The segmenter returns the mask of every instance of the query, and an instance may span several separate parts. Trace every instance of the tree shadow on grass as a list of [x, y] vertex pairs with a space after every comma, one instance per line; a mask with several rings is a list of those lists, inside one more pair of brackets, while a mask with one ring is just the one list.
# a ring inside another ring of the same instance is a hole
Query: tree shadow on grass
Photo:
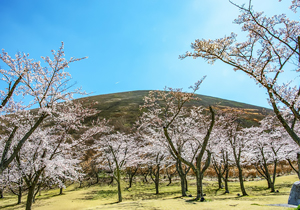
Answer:
[[83, 200], [90, 200], [106, 198], [111, 198], [113, 196], [117, 195], [118, 191], [116, 190], [95, 190], [90, 192], [89, 192], [84, 195], [86, 196], [80, 199]]
[[163, 199], [168, 196], [173, 195], [174, 195], [174, 192], [164, 192], [157, 194], [156, 194], [152, 192], [139, 192], [139, 193], [131, 195], [128, 195], [124, 196], [124, 199], [137, 200], [148, 200], [159, 199]]
[[146, 206], [140, 202], [138, 201], [134, 201], [132, 202], [114, 202], [105, 204], [102, 206], [106, 206], [106, 208], [113, 209], [122, 209], [126, 210], [137, 209], [160, 210], [160, 208], [157, 208], [152, 206], [150, 207], [146, 205]]
[[3, 209], [11, 207], [22, 207], [22, 208], [26, 206], [24, 204], [20, 204], [14, 203], [16, 204], [11, 204], [0, 206], [0, 209]]
[[105, 205], [111, 205], [120, 203], [122, 202], [117, 201], [113, 202], [104, 204]]
[[57, 193], [58, 194], [47, 194], [39, 196], [36, 197], [36, 200], [48, 200], [48, 199], [56, 197], [65, 195], [65, 193], [61, 194]]

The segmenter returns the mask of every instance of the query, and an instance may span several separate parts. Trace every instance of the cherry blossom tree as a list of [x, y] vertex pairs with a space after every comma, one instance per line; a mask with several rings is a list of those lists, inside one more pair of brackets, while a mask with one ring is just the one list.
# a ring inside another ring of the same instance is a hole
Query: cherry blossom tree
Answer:
[[218, 121], [222, 125], [217, 125], [214, 129], [214, 134], [216, 134], [212, 137], [216, 143], [212, 146], [212, 166], [216, 173], [218, 178], [218, 185], [219, 189], [223, 189], [222, 181], [224, 181], [225, 191], [225, 193], [229, 193], [228, 181], [229, 175], [230, 166], [234, 165], [233, 160], [233, 156], [231, 150], [232, 149], [229, 143], [228, 142], [226, 131], [223, 127], [222, 123], [223, 121], [222, 117], [220, 117]]
[[[243, 174], [243, 166], [249, 163], [247, 161], [249, 158], [250, 153], [248, 151], [249, 140], [245, 137], [245, 133], [244, 129], [241, 125], [238, 116], [240, 110], [232, 109], [234, 110], [229, 111], [229, 110], [224, 114], [224, 118], [222, 118], [222, 122], [224, 131], [224, 139], [225, 137], [227, 143], [230, 147], [234, 162], [238, 170], [238, 176], [240, 184], [240, 188], [242, 192], [243, 197], [244, 196], [248, 195], [246, 192], [244, 185]], [[228, 159], [227, 153], [225, 157], [224, 150], [222, 155], [224, 159]]]
[[[97, 111], [84, 108], [81, 104], [70, 101], [67, 103], [62, 103], [57, 106], [54, 112], [49, 118], [43, 122], [43, 126], [38, 127], [34, 133], [30, 136], [16, 156], [16, 163], [28, 188], [28, 191], [26, 207], [27, 210], [30, 210], [36, 194], [39, 191], [41, 180], [50, 180], [52, 184], [59, 186], [60, 188], [64, 187], [63, 180], [76, 180], [80, 173], [79, 160], [80, 150], [76, 150], [77, 147], [81, 145], [81, 139], [75, 139], [71, 133], [78, 130], [83, 127], [82, 123], [85, 118], [89, 116], [94, 115]], [[34, 118], [27, 118], [27, 120], [22, 122], [23, 124], [22, 131], [20, 128], [16, 133], [16, 138], [24, 135], [24, 132], [35, 123]]]
[[136, 152], [137, 154], [138, 145], [133, 136], [117, 132], [112, 134], [106, 135], [96, 141], [97, 153], [97, 158], [101, 168], [107, 171], [111, 171], [114, 179], [117, 183], [118, 189], [118, 202], [122, 202], [121, 178], [121, 171], [126, 168], [126, 162], [129, 167], [129, 163], [134, 165], [137, 156]]
[[139, 164], [138, 164], [135, 166], [126, 167], [125, 172], [126, 170], [126, 174], [128, 175], [129, 182], [129, 186], [126, 188], [128, 189], [132, 187], [133, 178], [137, 175], [137, 172], [139, 168]]
[[[162, 129], [168, 148], [174, 153], [177, 158], [192, 169], [196, 175], [197, 187], [197, 200], [203, 197], [202, 181], [204, 172], [209, 167], [211, 156], [211, 152], [207, 149], [208, 141], [214, 125], [215, 119], [215, 114], [212, 108], [208, 107], [211, 114], [211, 119], [206, 115], [202, 113], [203, 108], [194, 108], [194, 110], [190, 112], [191, 115], [189, 125], [194, 130], [189, 138], [192, 141], [184, 141], [183, 145], [188, 146], [191, 150], [180, 153], [181, 148], [176, 144], [175, 139], [179, 141], [179, 138], [172, 138], [172, 131], [173, 127], [176, 127], [176, 120], [181, 117], [184, 117], [185, 112], [184, 105], [195, 98], [195, 92], [199, 89], [200, 85], [205, 77], [199, 81], [192, 87], [193, 91], [192, 93], [186, 93], [182, 92], [182, 89], [174, 89], [170, 88], [163, 91], [150, 91], [148, 96], [144, 100], [145, 102], [143, 108], [147, 108], [147, 112], [143, 113], [143, 123], [149, 127], [153, 126], [156, 129]], [[192, 151], [192, 159], [189, 159], [184, 155]], [[186, 144], [187, 142], [191, 143], [191, 147]], [[193, 162], [195, 158], [196, 163]], [[203, 165], [203, 159], [205, 160]]]
[[177, 171], [176, 164], [174, 160], [170, 159], [171, 161], [168, 162], [165, 166], [165, 173], [167, 176], [169, 183], [165, 186], [168, 186], [172, 184], [172, 178], [176, 175]]
[[223, 189], [222, 181], [223, 182], [224, 180], [225, 186], [225, 193], [229, 193], [228, 183], [229, 167], [229, 158], [228, 151], [230, 150], [229, 145], [226, 141], [223, 141], [226, 139], [216, 138], [219, 140], [219, 144], [214, 147], [213, 146], [212, 162], [212, 166], [214, 170], [217, 175], [218, 181], [218, 187], [219, 189]]
[[174, 161], [171, 156], [169, 152], [169, 150], [164, 143], [161, 133], [156, 130], [147, 130], [151, 132], [143, 133], [142, 138], [145, 146], [141, 147], [139, 151], [139, 155], [141, 158], [144, 164], [148, 165], [149, 173], [150, 178], [151, 178], [155, 185], [155, 189], [156, 193], [154, 194], [159, 194], [159, 190], [160, 176], [163, 170], [174, 163]]
[[[251, 149], [252, 150], [248, 151], [253, 153], [252, 161], [260, 175], [266, 179], [268, 183], [268, 188], [270, 188], [271, 192], [275, 192], [275, 186], [276, 172], [277, 166], [279, 162], [285, 160], [285, 153], [287, 148], [290, 147], [290, 143], [287, 139], [289, 138], [288, 134], [285, 131], [278, 120], [275, 116], [266, 116], [261, 122], [261, 126], [245, 129], [246, 136], [251, 142]], [[273, 169], [273, 175], [272, 171]]]
[[[247, 33], [247, 39], [243, 42], [237, 42], [237, 34], [232, 33], [228, 36], [214, 40], [198, 39], [190, 45], [194, 52], [187, 52], [183, 55], [178, 57], [181, 59], [188, 57], [201, 58], [212, 64], [218, 60], [233, 67], [233, 70], [245, 72], [250, 77], [255, 80], [256, 83], [265, 88], [269, 97], [269, 102], [272, 106], [276, 116], [292, 139], [300, 146], [300, 139], [299, 134], [294, 128], [294, 124], [300, 120], [299, 105], [300, 107], [300, 90], [298, 76], [290, 76], [297, 74], [300, 70], [300, 26], [298, 21], [289, 19], [285, 14], [277, 15], [270, 17], [264, 16], [264, 12], [255, 12], [250, 0], [248, 6], [243, 5], [241, 6], [231, 2], [234, 5], [241, 11], [241, 15], [233, 22], [242, 26], [242, 31]], [[299, 7], [299, 0], [293, 0], [290, 9], [296, 12]], [[293, 116], [292, 120], [286, 119], [281, 109], [285, 109]], [[282, 80], [289, 77], [289, 81], [281, 83]], [[296, 72], [294, 74], [288, 72], [289, 69]]]
[[[81, 93], [80, 89], [70, 90], [71, 83], [70, 85], [71, 75], [64, 70], [68, 68], [70, 63], [84, 59], [85, 58], [71, 58], [68, 60], [64, 59], [63, 43], [57, 52], [52, 50], [53, 60], [49, 56], [40, 58], [49, 66], [45, 67], [42, 67], [41, 62], [30, 59], [28, 54], [17, 53], [14, 59], [6, 53], [3, 49], [0, 59], [4, 64], [8, 66], [8, 70], [0, 68], [1, 82], [7, 84], [7, 88], [0, 91], [0, 110], [1, 112], [0, 119], [2, 130], [5, 130], [5, 135], [2, 135], [0, 142], [1, 159], [0, 160], [0, 172], [1, 174], [15, 158], [24, 144], [35, 131], [40, 126], [44, 120], [50, 116], [52, 111], [56, 106], [58, 102], [71, 100], [74, 93]], [[34, 122], [30, 127], [26, 126], [26, 132], [24, 132], [24, 127], [18, 123], [20, 115], [24, 115], [24, 112], [30, 108], [36, 108], [40, 108], [38, 114], [34, 116]], [[22, 130], [23, 136], [18, 136], [18, 140], [15, 137], [18, 130]]]
[[84, 152], [84, 154], [83, 161], [80, 163], [85, 175], [80, 178], [80, 187], [82, 187], [82, 184], [84, 180], [90, 180], [90, 185], [92, 185], [92, 176], [96, 176], [96, 183], [98, 183], [99, 179], [98, 174], [101, 170], [100, 164], [98, 160], [95, 156], [96, 154], [97, 156], [97, 148], [98, 143], [97, 143], [103, 136], [108, 134], [113, 131], [113, 127], [109, 126], [109, 121], [105, 119], [101, 119], [101, 121], [98, 117], [97, 119], [93, 121], [88, 125], [86, 126], [85, 130], [81, 131], [82, 133], [80, 136], [80, 141], [84, 143], [83, 144], [80, 149]]
[[[187, 181], [186, 176], [190, 169], [191, 168], [186, 166], [173, 152], [170, 148], [165, 140], [165, 137], [163, 131], [160, 126], [156, 127], [158, 125], [148, 125], [148, 119], [143, 116], [140, 120], [141, 125], [139, 129], [142, 139], [146, 139], [148, 143], [146, 143], [147, 147], [143, 149], [147, 151], [147, 155], [144, 155], [144, 159], [151, 159], [145, 162], [150, 166], [150, 176], [152, 167], [151, 165], [155, 165], [155, 169], [162, 169], [162, 166], [165, 165], [165, 171], [173, 165], [175, 165], [178, 173], [181, 179], [181, 186], [182, 196], [186, 196], [187, 186]], [[185, 134], [189, 132], [187, 129], [187, 125], [190, 121], [179, 118], [176, 121], [177, 127], [172, 130], [172, 137], [176, 143], [177, 147], [181, 148], [178, 152], [187, 158], [191, 153], [186, 152], [186, 147], [185, 143], [189, 140]], [[155, 178], [151, 178], [156, 184], [157, 193], [158, 195], [159, 175], [159, 170], [155, 170], [156, 174]], [[161, 154], [161, 157], [156, 161], [152, 161]], [[188, 158], [193, 160], [195, 158], [195, 154]], [[188, 147], [192, 147], [195, 145], [189, 144]], [[169, 156], [173, 157], [171, 160]], [[183, 154], [183, 151], [187, 153]], [[141, 154], [145, 153], [143, 151]]]
[[17, 204], [21, 204], [22, 197], [23, 193], [26, 189], [26, 186], [23, 179], [22, 174], [17, 168], [15, 163], [13, 162], [12, 161], [9, 168], [5, 170], [3, 174], [6, 174], [6, 178], [3, 179], [6, 179], [6, 186], [12, 193], [18, 197], [18, 201]]

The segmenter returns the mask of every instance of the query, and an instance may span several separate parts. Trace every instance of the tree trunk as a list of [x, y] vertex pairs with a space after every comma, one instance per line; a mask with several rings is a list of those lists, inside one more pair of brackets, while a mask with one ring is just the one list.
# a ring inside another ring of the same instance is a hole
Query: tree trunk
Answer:
[[143, 180], [144, 183], [148, 183], [148, 180], [147, 179], [148, 173], [144, 174], [143, 175], [144, 179]]
[[115, 176], [117, 182], [118, 188], [118, 202], [122, 202], [122, 198], [121, 185], [121, 177], [119, 168], [117, 167], [116, 171], [117, 170], [116, 178]]
[[0, 191], [0, 199], [4, 198], [3, 193], [3, 188], [1, 188]]
[[225, 193], [229, 193], [228, 181], [229, 173], [229, 169], [228, 165], [225, 164], [225, 176], [224, 174], [223, 179], [225, 187]]
[[98, 184], [99, 182], [99, 177], [97, 172], [95, 172], [96, 179], [96, 183], [94, 184]]
[[157, 170], [155, 174], [155, 183], [156, 195], [160, 194], [159, 193], [159, 175], [160, 167], [161, 166], [157, 165]]
[[298, 171], [298, 175], [297, 173], [299, 180], [300, 178], [300, 152], [297, 153], [297, 157]]
[[113, 185], [114, 177], [112, 175], [111, 180], [108, 185]]
[[222, 165], [219, 163], [213, 158], [213, 165], [212, 163], [213, 168], [217, 175], [218, 181], [218, 190], [223, 188], [222, 185], [222, 175], [223, 177], [222, 169]]
[[16, 204], [21, 204], [22, 194], [22, 187], [20, 186], [17, 188], [19, 189], [18, 192], [19, 190], [18, 195], [18, 203]]
[[274, 166], [273, 177], [271, 188], [271, 192], [275, 192], [275, 182], [276, 176], [277, 162], [277, 158], [274, 162]]
[[186, 181], [184, 177], [180, 176], [181, 182], [181, 190], [182, 196], [187, 196], [186, 193], [187, 189], [186, 191], [186, 185], [187, 187]]
[[203, 178], [203, 174], [198, 170], [196, 174], [197, 190], [197, 195], [196, 200], [200, 200], [203, 196], [203, 186], [202, 182]]
[[237, 168], [238, 167], [239, 176], [238, 174], [240, 184], [240, 188], [242, 192], [243, 197], [244, 196], [247, 196], [248, 194], [246, 192], [244, 185], [243, 179], [242, 170], [239, 164], [238, 164]]
[[122, 198], [121, 185], [120, 181], [121, 180], [117, 181], [118, 187], [118, 202], [122, 202]]
[[265, 179], [267, 180], [268, 188], [266, 189], [270, 189], [271, 187], [271, 183], [269, 179]]
[[134, 176], [135, 176], [138, 169], [138, 166], [134, 167], [136, 168], [131, 167], [126, 169], [127, 175], [128, 173], [129, 181], [129, 185], [128, 189], [132, 187], [132, 184]]
[[[290, 159], [287, 159], [288, 162], [291, 167], [296, 173], [297, 174], [299, 181], [300, 179], [300, 174], [299, 165], [297, 170], [296, 168], [295, 168], [292, 163]], [[299, 161], [298, 159], [297, 164], [298, 166]]]
[[59, 194], [60, 195], [64, 194], [63, 193], [63, 188], [61, 186]]
[[187, 196], [186, 192], [187, 190], [187, 186], [186, 173], [184, 173], [183, 169], [181, 164], [182, 164], [180, 160], [177, 160], [176, 164], [176, 168], [180, 178], [181, 182], [181, 188], [182, 196]]
[[158, 195], [159, 193], [159, 181], [157, 180], [155, 181], [155, 185], [156, 193], [154, 194]]
[[219, 189], [223, 189], [222, 182], [222, 174], [218, 173], [217, 176], [218, 174], [218, 187]]
[[129, 187], [127, 188], [131, 188], [132, 187], [133, 177], [134, 176], [130, 176], [129, 179]]
[[169, 186], [172, 182], [172, 176], [170, 176], [168, 177], [169, 183], [166, 185]]
[[187, 179], [187, 175], [185, 173], [184, 178], [185, 186], [185, 190], [188, 191], [188, 184]]
[[274, 182], [270, 182], [270, 186], [271, 192], [275, 192], [275, 186]]
[[228, 177], [223, 179], [224, 181], [225, 189], [225, 193], [229, 193], [228, 181]]
[[35, 185], [34, 183], [33, 185], [32, 185], [28, 188], [28, 192], [26, 206], [26, 210], [31, 210], [32, 205], [34, 197]]

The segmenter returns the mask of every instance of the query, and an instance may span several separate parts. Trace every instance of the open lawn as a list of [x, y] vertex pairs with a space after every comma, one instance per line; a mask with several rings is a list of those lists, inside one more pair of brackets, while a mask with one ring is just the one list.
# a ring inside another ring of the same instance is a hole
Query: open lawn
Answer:
[[[117, 209], [145, 209], [150, 210], [169, 209], [173, 210], [194, 209], [212, 210], [227, 209], [243, 210], [262, 209], [276, 209], [281, 210], [294, 208], [267, 206], [267, 204], [285, 204], [287, 203], [291, 187], [294, 182], [298, 180], [296, 175], [278, 177], [276, 181], [276, 188], [280, 191], [277, 193], [271, 193], [266, 188], [267, 184], [265, 180], [257, 181], [249, 181], [245, 182], [246, 189], [249, 196], [239, 197], [236, 195], [241, 192], [239, 190], [239, 182], [230, 182], [229, 185], [231, 192], [225, 195], [223, 190], [216, 191], [217, 187], [217, 183], [215, 180], [205, 179], [204, 186], [206, 202], [191, 201], [192, 197], [180, 197], [180, 186], [178, 181], [174, 181], [170, 186], [166, 186], [166, 182], [162, 182], [160, 186], [160, 195], [155, 195], [154, 183], [145, 184], [138, 182], [134, 183], [132, 189], [126, 190], [127, 183], [123, 182], [123, 203], [117, 203], [117, 186], [99, 185], [94, 185], [90, 187], [76, 188], [76, 185], [73, 185], [64, 190], [64, 194], [59, 196], [59, 189], [46, 191], [43, 191], [41, 196], [37, 196], [37, 200], [32, 209], [37, 210], [79, 210], [84, 209], [88, 210]], [[24, 195], [22, 204], [16, 206], [17, 197], [9, 194], [4, 194], [5, 198], [0, 200], [0, 209], [13, 210], [25, 209], [26, 194]], [[189, 180], [189, 193], [194, 196], [196, 191], [195, 181]]]

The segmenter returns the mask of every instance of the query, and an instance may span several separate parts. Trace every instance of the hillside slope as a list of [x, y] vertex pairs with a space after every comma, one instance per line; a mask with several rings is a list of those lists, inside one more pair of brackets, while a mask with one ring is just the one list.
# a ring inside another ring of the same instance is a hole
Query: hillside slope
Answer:
[[[92, 107], [102, 111], [98, 115], [88, 120], [94, 119], [97, 117], [109, 119], [114, 123], [118, 122], [122, 123], [125, 127], [131, 127], [141, 113], [139, 106], [144, 104], [143, 100], [144, 96], [148, 95], [148, 91], [131, 91], [129, 92], [125, 92], [109, 94], [86, 97], [78, 99], [76, 100], [82, 101], [84, 105], [89, 106], [93, 101], [98, 103]], [[272, 110], [261, 107], [238, 102], [223, 99], [207, 96], [201, 95], [197, 96], [203, 100], [191, 102], [186, 105], [189, 106], [197, 106], [201, 105], [207, 107], [210, 105], [217, 109], [225, 109], [229, 107], [234, 108], [242, 109], [244, 114], [242, 116], [243, 120], [242, 121], [244, 126], [248, 127], [252, 125], [258, 125], [258, 121], [268, 114], [272, 113]]]

